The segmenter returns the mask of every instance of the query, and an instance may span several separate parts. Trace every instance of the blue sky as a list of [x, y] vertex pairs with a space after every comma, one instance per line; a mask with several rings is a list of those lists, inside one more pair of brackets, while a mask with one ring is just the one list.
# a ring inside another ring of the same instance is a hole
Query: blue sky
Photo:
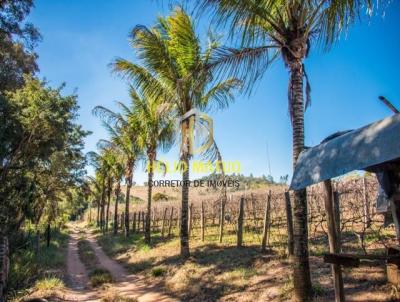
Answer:
[[[85, 129], [94, 132], [86, 141], [86, 151], [95, 150], [97, 140], [107, 137], [99, 120], [91, 114], [92, 107], [100, 104], [115, 110], [114, 100], [129, 102], [126, 83], [111, 73], [108, 65], [116, 56], [134, 60], [134, 54], [128, 43], [128, 32], [137, 24], [152, 25], [158, 15], [168, 15], [168, 6], [159, 1], [141, 0], [81, 0], [38, 0], [29, 18], [41, 31], [43, 39], [37, 49], [39, 56], [40, 77], [46, 78], [54, 87], [66, 82], [65, 94], [76, 90], [79, 96], [80, 114], [79, 121]], [[305, 63], [312, 88], [312, 106], [306, 111], [306, 145], [311, 146], [317, 144], [334, 131], [357, 128], [392, 114], [376, 97], [382, 94], [400, 108], [400, 79], [398, 74], [400, 46], [400, 2], [394, 1], [383, 16], [377, 16], [356, 25], [327, 52], [315, 48]], [[276, 180], [282, 175], [292, 174], [291, 151], [291, 130], [287, 107], [287, 91], [288, 73], [281, 61], [276, 61], [261, 80], [251, 96], [238, 96], [234, 104], [226, 111], [214, 113], [214, 135], [225, 161], [240, 161], [242, 174], [269, 175], [267, 156], [267, 141], [271, 166], [271, 173]], [[173, 147], [168, 154], [160, 154], [160, 158], [174, 162], [178, 157], [178, 149]], [[135, 177], [135, 182], [142, 183], [146, 178], [143, 167], [139, 167]], [[198, 22], [198, 31], [203, 34], [209, 25], [208, 19]], [[173, 180], [178, 175], [170, 175]]]

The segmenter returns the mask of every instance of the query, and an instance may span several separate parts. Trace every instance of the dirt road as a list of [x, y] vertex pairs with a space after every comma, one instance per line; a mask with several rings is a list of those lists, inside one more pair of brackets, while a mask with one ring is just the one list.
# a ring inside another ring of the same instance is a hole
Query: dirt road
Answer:
[[[140, 302], [173, 302], [178, 300], [164, 294], [159, 286], [146, 284], [140, 277], [128, 273], [124, 267], [107, 256], [98, 244], [94, 235], [85, 230], [77, 224], [70, 224], [70, 238], [68, 246], [67, 272], [68, 276], [68, 288], [65, 299], [71, 301], [101, 301], [102, 297], [111, 295], [109, 293], [116, 293], [120, 296], [133, 298]], [[112, 274], [114, 281], [107, 289], [95, 289], [90, 287], [87, 269], [79, 259], [77, 243], [80, 237], [85, 237], [90, 243], [100, 264]]]

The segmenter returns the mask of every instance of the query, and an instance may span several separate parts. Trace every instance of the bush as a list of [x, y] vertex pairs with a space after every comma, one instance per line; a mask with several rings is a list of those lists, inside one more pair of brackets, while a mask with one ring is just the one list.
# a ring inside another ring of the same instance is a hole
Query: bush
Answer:
[[166, 194], [162, 193], [158, 192], [159, 193], [155, 193], [153, 196], [153, 200], [156, 201], [165, 200], [163, 201], [167, 201], [171, 198]]

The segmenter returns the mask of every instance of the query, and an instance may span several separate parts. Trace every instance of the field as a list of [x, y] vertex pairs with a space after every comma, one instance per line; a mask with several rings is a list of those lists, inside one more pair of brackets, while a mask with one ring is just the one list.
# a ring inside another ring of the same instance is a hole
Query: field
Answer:
[[[145, 210], [145, 202], [136, 202], [131, 209], [131, 223], [135, 233], [127, 241], [122, 234], [122, 229], [118, 236], [98, 233], [98, 241], [108, 255], [116, 259], [134, 273], [144, 276], [149, 283], [157, 282], [163, 285], [166, 291], [186, 301], [285, 301], [290, 299], [293, 286], [291, 278], [291, 265], [287, 257], [287, 226], [284, 193], [285, 186], [272, 186], [228, 193], [224, 214], [224, 228], [222, 242], [220, 242], [220, 200], [217, 192], [210, 194], [191, 192], [191, 224], [190, 239], [192, 256], [189, 261], [183, 262], [179, 256], [179, 217], [179, 194], [174, 200], [153, 202], [152, 214], [152, 242], [150, 246], [144, 243], [142, 214]], [[375, 202], [377, 185], [374, 178], [362, 178], [356, 177], [335, 182], [335, 189], [339, 194], [341, 221], [341, 235], [342, 251], [347, 253], [372, 254], [385, 254], [385, 247], [395, 242], [394, 227], [383, 227], [383, 215], [376, 213]], [[308, 192], [309, 208], [309, 246], [311, 267], [315, 298], [320, 301], [331, 301], [334, 296], [330, 265], [323, 263], [322, 255], [328, 251], [326, 218], [322, 188], [314, 185]], [[344, 268], [344, 281], [347, 301], [390, 301], [397, 297], [397, 289], [387, 284], [384, 262], [376, 261], [364, 263], [358, 268]], [[271, 190], [270, 222], [268, 227], [267, 252], [260, 252], [267, 196]], [[242, 248], [237, 247], [239, 200], [244, 196], [243, 244]], [[145, 192], [145, 188], [134, 187], [132, 195], [136, 196]], [[175, 190], [162, 188], [162, 193], [172, 197]]]

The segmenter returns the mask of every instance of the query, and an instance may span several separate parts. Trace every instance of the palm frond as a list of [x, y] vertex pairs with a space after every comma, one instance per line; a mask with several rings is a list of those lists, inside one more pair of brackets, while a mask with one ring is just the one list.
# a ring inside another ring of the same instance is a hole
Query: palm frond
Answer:
[[270, 52], [276, 48], [275, 44], [270, 46], [263, 46], [252, 48], [246, 48], [238, 49], [225, 47], [221, 47], [214, 52], [214, 57], [209, 63], [208, 68], [216, 72], [218, 77], [221, 77], [227, 74], [232, 75], [246, 83], [245, 88], [247, 92], [250, 92], [254, 82], [262, 76], [265, 71], [271, 64], [277, 56], [277, 52]]
[[202, 98], [200, 108], [207, 108], [209, 103], [215, 109], [224, 109], [228, 107], [234, 100], [234, 90], [239, 91], [241, 90], [243, 82], [235, 78], [231, 78], [224, 81], [218, 83], [214, 86], [208, 90]]

